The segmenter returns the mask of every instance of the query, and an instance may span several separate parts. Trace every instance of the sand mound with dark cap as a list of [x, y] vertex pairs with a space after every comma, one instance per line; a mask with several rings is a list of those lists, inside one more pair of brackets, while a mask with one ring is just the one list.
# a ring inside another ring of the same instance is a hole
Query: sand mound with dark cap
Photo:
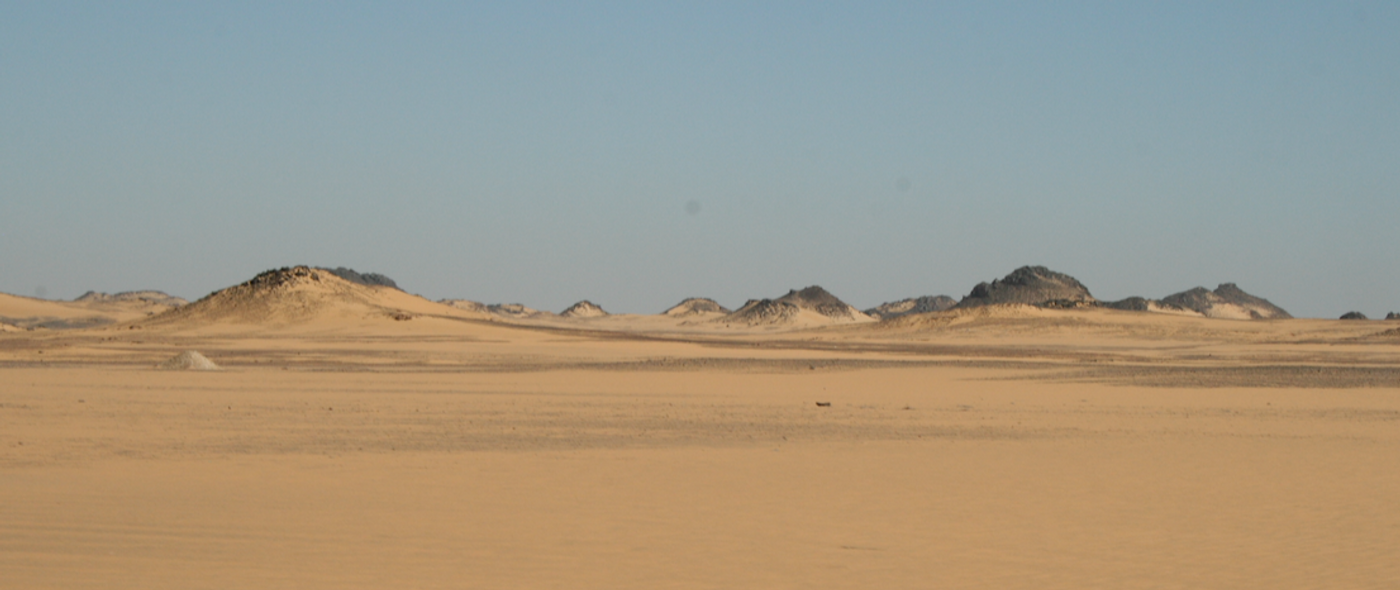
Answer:
[[1053, 271], [1041, 266], [1025, 266], [1017, 269], [1002, 279], [980, 283], [955, 306], [963, 309], [989, 305], [1012, 304], [1024, 304], [1045, 307], [1074, 307], [1091, 305], [1096, 302], [1084, 285], [1069, 275]]
[[176, 370], [218, 370], [221, 368], [212, 361], [197, 351], [190, 350], [184, 352], [161, 363], [158, 367], [163, 369]]
[[865, 314], [878, 319], [890, 319], [906, 315], [944, 311], [957, 305], [957, 301], [946, 295], [924, 296], [885, 303], [873, 308], [865, 310]]
[[327, 270], [303, 266], [296, 266], [266, 271], [243, 283], [217, 291], [195, 302], [153, 317], [146, 322], [153, 325], [208, 322], [254, 324], [280, 324], [297, 323], [320, 319], [345, 318], [406, 320], [424, 313], [440, 313], [448, 310], [442, 306], [386, 285], [373, 285], [351, 282]]
[[1207, 317], [1235, 319], [1283, 319], [1292, 317], [1287, 312], [1264, 299], [1249, 294], [1239, 288], [1233, 283], [1223, 283], [1214, 291], [1199, 287], [1163, 298], [1160, 303], [1165, 305], [1194, 311]]
[[715, 301], [707, 298], [688, 298], [667, 310], [662, 314], [673, 317], [688, 317], [717, 314], [728, 314], [733, 312]]
[[576, 303], [558, 315], [569, 318], [593, 318], [606, 316], [610, 314], [597, 305], [587, 300], [583, 300]]
[[1363, 313], [1358, 311], [1351, 311], [1342, 315], [1339, 319], [1344, 320], [1366, 320], [1370, 319]]
[[750, 300], [740, 309], [713, 321], [751, 326], [762, 325], [844, 323], [848, 322], [871, 321], [871, 317], [837, 298], [819, 286], [812, 286], [799, 290], [791, 290], [785, 295], [776, 299]]

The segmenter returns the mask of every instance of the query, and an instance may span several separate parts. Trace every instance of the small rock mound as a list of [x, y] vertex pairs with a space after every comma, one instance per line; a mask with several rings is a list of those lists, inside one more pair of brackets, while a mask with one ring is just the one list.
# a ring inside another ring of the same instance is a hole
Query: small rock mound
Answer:
[[1344, 320], [1368, 320], [1369, 318], [1362, 313], [1358, 311], [1351, 311], [1342, 315], [1339, 319]]
[[587, 300], [583, 300], [571, 306], [559, 314], [564, 317], [575, 318], [592, 318], [606, 316], [610, 314], [604, 310], [599, 306]]
[[710, 314], [727, 314], [732, 312], [710, 298], [688, 298], [667, 310], [662, 314], [674, 317], [687, 317]]
[[1387, 320], [1400, 320], [1400, 313], [1394, 312], [1389, 312], [1385, 318]]
[[865, 310], [865, 314], [878, 319], [889, 319], [906, 315], [944, 311], [953, 308], [958, 302], [949, 296], [943, 295], [903, 299], [899, 301], [885, 303], [873, 308]]
[[978, 284], [957, 304], [957, 308], [967, 308], [1003, 304], [1023, 304], [1061, 308], [1091, 305], [1096, 302], [1084, 285], [1069, 275], [1053, 271], [1041, 266], [1025, 266], [1017, 269], [1002, 279]]
[[165, 361], [158, 366], [162, 369], [179, 370], [220, 370], [219, 366], [197, 351], [189, 350], [181, 353]]

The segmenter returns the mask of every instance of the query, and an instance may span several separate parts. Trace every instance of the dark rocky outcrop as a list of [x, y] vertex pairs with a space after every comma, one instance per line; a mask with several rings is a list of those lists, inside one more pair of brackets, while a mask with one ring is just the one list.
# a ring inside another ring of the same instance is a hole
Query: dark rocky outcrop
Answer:
[[957, 304], [956, 308], [968, 308], [1000, 304], [1022, 304], [1052, 307], [1076, 307], [1095, 304], [1095, 300], [1084, 285], [1069, 275], [1053, 271], [1041, 266], [1026, 266], [1017, 269], [1002, 279], [980, 283]]
[[1351, 311], [1342, 315], [1339, 319], [1344, 320], [1368, 320], [1369, 318], [1361, 312], [1357, 311]]
[[394, 288], [398, 288], [397, 284], [391, 279], [383, 274], [375, 273], [360, 273], [345, 267], [338, 267], [334, 269], [324, 268], [319, 270], [324, 270], [350, 282], [362, 285], [373, 286], [385, 286]]
[[1385, 318], [1387, 320], [1400, 320], [1400, 313], [1394, 312], [1389, 312]]
[[885, 303], [873, 308], [865, 310], [865, 314], [878, 319], [889, 319], [906, 315], [944, 311], [957, 305], [957, 301], [947, 295], [938, 295], [936, 296], [924, 296]]

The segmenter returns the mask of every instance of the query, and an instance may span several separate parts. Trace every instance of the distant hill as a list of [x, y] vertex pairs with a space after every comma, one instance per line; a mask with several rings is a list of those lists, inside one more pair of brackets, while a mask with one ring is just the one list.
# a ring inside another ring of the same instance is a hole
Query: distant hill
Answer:
[[6, 331], [35, 329], [56, 330], [91, 328], [155, 315], [186, 304], [186, 300], [157, 291], [150, 290], [109, 294], [90, 291], [72, 301], [57, 301], [0, 294], [0, 324], [9, 328], [0, 327]]
[[819, 286], [812, 286], [799, 290], [791, 290], [785, 295], [776, 299], [765, 299], [751, 300], [739, 309], [713, 321], [751, 326], [802, 323], [812, 324], [869, 321], [874, 319], [837, 298]]
[[558, 315], [569, 318], [588, 318], [603, 317], [610, 314], [597, 305], [587, 300], [583, 300], [576, 303]]
[[496, 304], [486, 304], [464, 299], [441, 299], [438, 303], [460, 309], [495, 315], [515, 319], [527, 319], [541, 317], [551, 317], [555, 315], [551, 312], [543, 311], [530, 308], [518, 303]]
[[110, 294], [93, 291], [89, 291], [74, 300], [74, 302], [92, 305], [113, 305], [132, 304], [171, 307], [177, 307], [189, 303], [185, 299], [154, 290], [142, 290], [140, 291], [129, 291]]
[[999, 304], [1025, 304], [1046, 307], [1072, 307], [1095, 304], [1095, 300], [1084, 285], [1069, 275], [1053, 271], [1041, 266], [1025, 266], [1015, 270], [1004, 278], [979, 284], [955, 306], [962, 309]]
[[667, 310], [662, 314], [673, 317], [688, 317], [715, 314], [730, 314], [732, 310], [725, 308], [715, 301], [707, 298], [688, 298]]
[[1290, 314], [1266, 300], [1247, 293], [1232, 283], [1222, 283], [1213, 291], [1200, 287], [1171, 295], [1162, 299], [1161, 304], [1194, 311], [1207, 317], [1237, 319], [1277, 319], [1292, 318]]
[[878, 319], [889, 319], [906, 315], [943, 311], [950, 309], [957, 305], [958, 301], [946, 295], [939, 295], [935, 296], [924, 296], [885, 303], [873, 308], [865, 310], [865, 314]]

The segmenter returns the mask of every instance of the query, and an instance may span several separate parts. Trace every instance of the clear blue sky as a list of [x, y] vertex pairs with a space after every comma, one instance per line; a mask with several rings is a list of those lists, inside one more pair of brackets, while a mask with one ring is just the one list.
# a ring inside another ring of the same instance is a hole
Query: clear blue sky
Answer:
[[158, 289], [194, 299], [273, 267], [304, 263], [386, 273], [412, 293], [560, 309], [585, 297], [614, 312], [656, 313], [687, 296], [710, 296], [729, 306], [817, 283], [859, 307], [922, 294], [964, 295], [976, 284], [1031, 263], [1076, 275], [1100, 299], [1153, 296], [1230, 281], [1301, 316], [1335, 317], [1354, 308], [1375, 317], [1400, 305], [1400, 2], [692, 3], [0, 2], [0, 291], [69, 299], [89, 290]]

